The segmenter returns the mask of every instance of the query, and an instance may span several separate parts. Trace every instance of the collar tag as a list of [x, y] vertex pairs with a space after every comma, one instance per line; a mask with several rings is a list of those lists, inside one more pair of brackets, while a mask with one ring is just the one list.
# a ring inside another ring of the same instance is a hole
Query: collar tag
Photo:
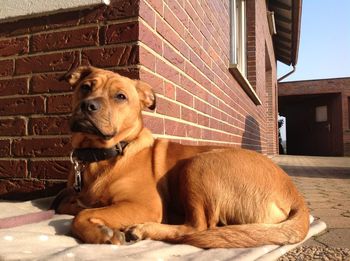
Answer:
[[73, 153], [71, 153], [70, 158], [72, 165], [73, 163], [75, 177], [74, 178], [74, 182], [73, 187], [76, 192], [81, 192], [82, 188], [82, 175], [81, 177], [82, 168], [78, 161], [74, 159], [73, 158]]

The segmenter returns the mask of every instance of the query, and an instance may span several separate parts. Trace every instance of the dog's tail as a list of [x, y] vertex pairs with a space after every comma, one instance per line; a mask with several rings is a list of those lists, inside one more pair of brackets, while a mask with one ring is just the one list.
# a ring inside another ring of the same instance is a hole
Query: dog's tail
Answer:
[[255, 224], [231, 225], [209, 229], [178, 237], [169, 241], [173, 243], [187, 244], [202, 248], [223, 248], [254, 247], [264, 245], [273, 244], [280, 245], [297, 243], [303, 240], [307, 235], [309, 227], [309, 212], [303, 200], [301, 198], [292, 209], [287, 220], [277, 224]]

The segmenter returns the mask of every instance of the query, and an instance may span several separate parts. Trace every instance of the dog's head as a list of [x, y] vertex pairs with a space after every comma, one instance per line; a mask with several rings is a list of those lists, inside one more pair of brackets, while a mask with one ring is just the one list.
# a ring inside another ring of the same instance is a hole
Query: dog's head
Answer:
[[110, 147], [121, 141], [131, 141], [136, 137], [143, 127], [142, 123], [141, 112], [144, 108], [155, 109], [155, 95], [150, 86], [142, 81], [129, 79], [113, 72], [88, 66], [89, 67], [82, 66], [64, 76], [65, 79], [74, 87], [73, 102], [73, 111], [71, 119], [70, 126], [72, 133], [72, 144], [74, 148], [83, 147], [95, 147], [99, 148]]

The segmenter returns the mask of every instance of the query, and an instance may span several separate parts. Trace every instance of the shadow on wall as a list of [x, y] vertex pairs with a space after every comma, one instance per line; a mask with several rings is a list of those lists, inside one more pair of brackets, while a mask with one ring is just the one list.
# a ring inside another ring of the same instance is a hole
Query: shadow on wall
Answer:
[[261, 153], [262, 151], [260, 135], [260, 130], [259, 123], [253, 117], [249, 115], [250, 116], [246, 116], [245, 121], [245, 129], [243, 133], [242, 139], [242, 143], [241, 147], [245, 149], [248, 149], [257, 151]]

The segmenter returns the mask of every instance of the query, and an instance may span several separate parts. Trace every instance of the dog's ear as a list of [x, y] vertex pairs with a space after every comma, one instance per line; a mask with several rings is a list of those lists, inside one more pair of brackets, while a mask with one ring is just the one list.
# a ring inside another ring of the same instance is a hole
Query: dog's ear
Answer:
[[58, 79], [61, 81], [64, 80], [68, 82], [70, 85], [74, 86], [76, 85], [83, 79], [87, 76], [93, 71], [94, 67], [90, 66], [80, 66], [79, 68], [73, 69], [69, 71]]
[[156, 96], [150, 85], [142, 81], [138, 80], [136, 82], [136, 88], [139, 95], [141, 101], [143, 105], [151, 110], [154, 110], [156, 107]]

